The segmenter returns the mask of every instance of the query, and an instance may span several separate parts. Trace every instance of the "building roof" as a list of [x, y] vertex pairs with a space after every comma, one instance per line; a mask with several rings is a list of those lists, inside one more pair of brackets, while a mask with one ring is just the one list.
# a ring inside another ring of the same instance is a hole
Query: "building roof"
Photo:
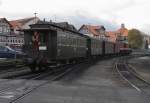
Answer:
[[10, 21], [10, 24], [14, 27], [12, 28], [16, 28], [16, 27], [21, 29], [22, 24], [16, 21]]
[[56, 23], [56, 25], [61, 27], [66, 28], [70, 30], [77, 31], [77, 30], [74, 25], [70, 24], [67, 22], [58, 22], [60, 23]]
[[128, 31], [129, 33], [128, 29], [124, 28], [121, 28], [115, 32], [119, 33], [117, 34], [121, 34], [121, 36], [128, 36]]
[[79, 31], [75, 28], [75, 26], [71, 24], [70, 24], [67, 22], [55, 22], [49, 21], [51, 22], [45, 21], [39, 21], [36, 23], [41, 24], [53, 24], [62, 28], [63, 28], [77, 32]]
[[0, 18], [0, 20], [3, 20], [7, 22], [10, 26], [12, 29], [12, 26], [10, 22], [5, 18]]
[[98, 30], [103, 29], [105, 30], [104, 26], [100, 25], [99, 26], [87, 25], [82, 25], [80, 29], [79, 28], [79, 32], [82, 28], [86, 28], [89, 32], [95, 36], [99, 36], [100, 34]]
[[[27, 18], [21, 19], [9, 21], [10, 23], [13, 27], [14, 28], [18, 27], [19, 28], [20, 28], [25, 24], [30, 21], [35, 19], [35, 17], [31, 17]], [[38, 19], [37, 17], [36, 19]]]
[[119, 29], [115, 31], [107, 31], [106, 34], [109, 38], [110, 41], [115, 42], [118, 38], [119, 36], [123, 37], [127, 37], [128, 35], [129, 30], [126, 28], [125, 27], [124, 23], [123, 25], [122, 23], [120, 28], [121, 29]]
[[107, 36], [109, 41], [114, 42], [116, 42], [117, 38], [116, 32], [114, 31], [107, 31], [106, 33], [106, 37]]

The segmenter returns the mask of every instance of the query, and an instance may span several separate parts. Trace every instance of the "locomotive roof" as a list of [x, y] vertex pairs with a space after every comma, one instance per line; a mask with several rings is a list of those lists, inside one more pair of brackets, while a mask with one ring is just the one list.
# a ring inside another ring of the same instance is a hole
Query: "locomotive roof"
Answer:
[[79, 31], [74, 31], [60, 26], [55, 23], [46, 22], [42, 23], [44, 22], [40, 23], [42, 22], [39, 23], [30, 25], [30, 28], [28, 29], [24, 29], [21, 31], [30, 31], [41, 30], [39, 31], [51, 30], [58, 31], [56, 30], [60, 29], [64, 31], [68, 31], [76, 34], [87, 38], [91, 38], [83, 34], [78, 32]]

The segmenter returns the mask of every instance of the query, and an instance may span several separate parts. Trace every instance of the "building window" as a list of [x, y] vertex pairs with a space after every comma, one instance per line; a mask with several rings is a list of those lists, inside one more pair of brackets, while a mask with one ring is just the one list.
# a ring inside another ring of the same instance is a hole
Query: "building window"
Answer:
[[5, 26], [3, 29], [4, 33], [8, 32], [7, 31], [7, 28]]
[[2, 27], [0, 27], [0, 33], [2, 33]]
[[9, 33], [9, 29], [8, 27], [6, 32]]

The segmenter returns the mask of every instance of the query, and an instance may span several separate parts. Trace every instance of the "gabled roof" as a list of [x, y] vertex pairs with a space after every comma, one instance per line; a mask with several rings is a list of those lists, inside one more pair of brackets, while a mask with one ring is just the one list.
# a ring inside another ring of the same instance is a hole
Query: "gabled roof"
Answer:
[[100, 25], [99, 26], [87, 25], [82, 25], [80, 29], [77, 31], [79, 31], [84, 28], [86, 28], [89, 32], [95, 36], [99, 36], [100, 34], [98, 30], [103, 29], [105, 30], [104, 26]]
[[64, 28], [71, 29], [69, 30], [77, 31], [77, 30], [74, 25], [70, 24], [67, 22], [60, 22], [55, 24], [57, 25]]
[[[14, 29], [16, 27], [21, 28], [22, 26], [30, 21], [35, 19], [35, 18], [36, 17], [31, 17], [27, 18], [21, 19], [9, 21], [10, 23], [13, 27]], [[40, 18], [36, 18], [37, 19], [38, 19]]]
[[117, 36], [115, 31], [107, 31], [106, 34], [107, 38], [108, 36], [109, 41], [116, 42]]
[[121, 29], [117, 30], [118, 35], [120, 32], [121, 36], [128, 36], [128, 31], [129, 33], [128, 29], [124, 28], [119, 28]]
[[108, 39], [115, 42], [118, 38], [119, 36], [123, 37], [127, 37], [128, 35], [128, 29], [123, 26], [125, 25], [121, 26], [121, 28], [115, 31], [110, 31], [106, 32], [106, 35], [110, 38]]
[[20, 28], [21, 28], [22, 24], [16, 21], [10, 21], [10, 24], [14, 27], [12, 28], [17, 28], [15, 27]]
[[5, 18], [0, 18], [0, 20], [3, 20], [7, 22], [10, 26], [12, 29], [12, 26], [10, 22]]

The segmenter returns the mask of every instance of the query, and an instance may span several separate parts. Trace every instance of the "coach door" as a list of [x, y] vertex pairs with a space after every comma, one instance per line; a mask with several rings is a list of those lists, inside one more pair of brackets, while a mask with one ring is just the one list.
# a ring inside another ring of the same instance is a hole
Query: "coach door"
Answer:
[[39, 32], [39, 51], [47, 51], [48, 49], [48, 32]]
[[56, 59], [57, 49], [57, 32], [55, 31], [51, 31], [53, 30], [49, 31], [48, 36], [48, 57], [49, 55], [50, 59], [54, 59], [52, 60]]

